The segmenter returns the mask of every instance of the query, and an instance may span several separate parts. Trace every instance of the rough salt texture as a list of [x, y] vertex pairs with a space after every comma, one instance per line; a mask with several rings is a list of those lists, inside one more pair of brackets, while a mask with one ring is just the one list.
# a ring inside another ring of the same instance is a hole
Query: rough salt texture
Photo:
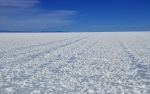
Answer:
[[124, 32], [120, 33], [112, 32], [110, 33], [105, 32], [101, 33], [1, 33], [0, 36], [0, 94], [150, 94], [150, 32]]

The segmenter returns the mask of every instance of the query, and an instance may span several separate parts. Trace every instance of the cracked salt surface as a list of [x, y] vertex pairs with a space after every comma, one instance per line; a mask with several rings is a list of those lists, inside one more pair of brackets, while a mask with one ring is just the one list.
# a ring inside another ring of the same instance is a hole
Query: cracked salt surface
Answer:
[[0, 94], [150, 94], [150, 37], [150, 33], [146, 32], [124, 32], [120, 33], [114, 32], [109, 33], [105, 32], [106, 33], [1, 33], [0, 38]]

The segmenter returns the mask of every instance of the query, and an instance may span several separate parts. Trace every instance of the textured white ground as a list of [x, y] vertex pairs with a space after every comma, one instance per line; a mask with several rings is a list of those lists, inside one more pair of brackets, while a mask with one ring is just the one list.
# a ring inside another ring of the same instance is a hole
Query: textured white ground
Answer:
[[113, 32], [109, 33], [105, 32], [106, 33], [0, 33], [0, 94], [150, 94], [150, 32], [125, 32], [119, 33]]

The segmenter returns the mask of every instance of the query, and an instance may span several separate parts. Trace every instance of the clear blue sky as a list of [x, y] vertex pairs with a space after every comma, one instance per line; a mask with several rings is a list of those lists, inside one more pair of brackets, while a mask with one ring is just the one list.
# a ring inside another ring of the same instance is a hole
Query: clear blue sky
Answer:
[[0, 0], [0, 30], [15, 30], [20, 31], [18, 30], [25, 31], [78, 31], [150, 31], [150, 0]]

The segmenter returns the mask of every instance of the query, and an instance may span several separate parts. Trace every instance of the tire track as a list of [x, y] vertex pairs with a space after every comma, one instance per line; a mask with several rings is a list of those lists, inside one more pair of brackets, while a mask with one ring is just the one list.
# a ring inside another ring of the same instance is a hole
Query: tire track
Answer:
[[[76, 39], [77, 40], [72, 41], [65, 44], [63, 44], [55, 47], [53, 47], [51, 49], [46, 50], [44, 49], [44, 51], [32, 55], [29, 55], [25, 57], [23, 56], [23, 57], [17, 60], [14, 61], [11, 61], [6, 64], [5, 65], [9, 65], [10, 66], [10, 65], [13, 65], [17, 63], [21, 63], [21, 62], [27, 62], [31, 60], [34, 60], [35, 58], [38, 58], [40, 56], [44, 55], [45, 54], [51, 53], [53, 51], [60, 49], [61, 48], [72, 44], [80, 41], [87, 38], [88, 37], [80, 38], [80, 39]], [[11, 64], [9, 65], [9, 64]], [[4, 64], [3, 65], [4, 65]]]
[[[17, 69], [21, 67], [23, 70], [35, 72], [34, 75], [35, 75], [41, 72], [44, 72], [45, 67], [48, 67], [50, 63], [50, 62], [42, 64], [43, 63], [39, 63], [38, 65], [35, 63], [32, 64], [34, 65], [30, 64], [32, 65], [27, 65], [29, 64], [25, 62], [27, 61], [23, 61], [23, 63], [21, 64], [17, 61], [19, 64], [11, 65], [13, 64], [6, 65], [9, 67], [2, 66], [4, 67], [2, 68], [6, 68], [11, 69], [9, 68], [13, 69], [12, 68], [14, 69], [12, 70]], [[59, 49], [63, 47], [61, 46], [65, 47], [68, 46], [72, 44], [75, 44], [76, 46], [77, 47], [72, 46], [74, 47], [70, 49], [76, 48], [80, 46], [82, 44], [84, 44], [88, 41], [86, 37], [83, 38], [81, 38], [70, 42], [62, 45], [57, 46], [57, 48], [54, 48], [53, 51]], [[22, 73], [19, 72], [19, 77], [15, 77], [16, 80], [13, 81], [17, 81], [21, 82], [22, 81], [31, 79], [33, 76], [30, 74], [27, 75], [25, 71], [20, 72]], [[13, 75], [18, 75], [18, 71], [16, 71], [14, 72], [13, 70]], [[11, 72], [12, 71], [6, 72], [10, 74], [7, 75], [11, 74]], [[53, 64], [51, 63], [52, 66], [55, 66], [54, 62]], [[80, 40], [81, 43], [78, 45], [77, 45]], [[42, 76], [45, 74], [41, 74]], [[14, 64], [16, 62], [12, 63]], [[40, 70], [41, 71], [38, 70], [39, 68]], [[47, 53], [42, 53], [45, 54]], [[41, 65], [43, 66], [38, 66]], [[82, 41], [83, 39], [83, 43]]]
[[42, 50], [49, 49], [48, 46], [53, 47], [54, 46], [55, 48], [56, 45], [63, 44], [65, 42], [69, 42], [70, 40], [78, 38], [79, 36], [78, 37], [68, 38], [61, 40], [49, 42], [48, 44], [46, 43], [36, 45], [32, 45], [27, 47], [20, 47], [18, 50], [17, 48], [12, 51], [8, 51], [3, 53], [0, 53], [0, 62], [1, 60], [0, 64], [3, 63], [7, 63], [9, 59], [10, 62], [11, 61], [15, 61], [15, 60], [20, 58], [27, 57], [29, 55], [30, 55], [41, 52]]
[[[77, 63], [78, 58], [79, 57], [81, 56], [83, 56], [83, 54], [97, 44], [100, 40], [99, 38], [98, 40], [97, 40], [91, 44], [85, 49], [87, 50], [84, 49], [86, 45], [84, 47], [83, 45], [83, 50], [81, 52], [77, 52], [76, 54], [78, 57], [76, 57], [74, 55], [70, 57], [66, 63], [58, 66], [55, 70], [52, 71], [56, 73], [62, 72], [60, 70], [65, 68], [65, 67], [69, 66], [75, 62]], [[80, 48], [81, 48], [81, 47], [80, 46]]]
[[82, 50], [82, 52], [78, 53], [78, 55], [82, 55], [86, 52], [84, 51], [87, 51], [97, 44], [101, 39], [99, 39], [93, 43], [89, 46], [87, 46], [89, 47], [85, 49], [87, 50]]
[[[78, 38], [79, 36], [78, 37], [68, 38], [67, 38], [60, 40], [53, 41], [41, 44], [34, 45], [26, 46], [28, 47], [23, 47], [12, 49], [8, 51], [2, 52], [0, 52], [0, 56], [3, 55], [7, 54], [8, 53], [9, 55], [10, 52], [14, 53], [12, 52], [21, 51], [22, 52], [23, 50], [30, 49], [38, 48], [44, 46], [50, 45], [55, 43], [59, 43], [63, 41], [64, 42], [65, 41], [69, 41], [67, 40]], [[24, 53], [19, 53], [19, 54], [23, 54]]]
[[[88, 39], [84, 41], [79, 44], [76, 44], [76, 46], [73, 46], [70, 50], [69, 48], [69, 53], [71, 51], [72, 54], [74, 51], [75, 50], [78, 48], [79, 48], [87, 43]], [[54, 60], [50, 60], [46, 63], [45, 63], [41, 66], [39, 67], [42, 68], [47, 67], [50, 63], [51, 62], [53, 61], [54, 63], [56, 59], [57, 61], [60, 60], [61, 60], [60, 57], [60, 55], [59, 55], [57, 56], [56, 57]], [[60, 54], [61, 54], [61, 53], [60, 52]], [[67, 61], [67, 63], [68, 63], [68, 62]]]
[[146, 79], [146, 80], [150, 79], [150, 65], [145, 65], [141, 63], [143, 62], [139, 62], [139, 60], [134, 54], [130, 52], [128, 48], [120, 41], [117, 39], [120, 45], [123, 49], [126, 54], [127, 54], [132, 63], [130, 64], [132, 65], [134, 70], [136, 69], [137, 73], [137, 77], [140, 77], [140, 79]]

